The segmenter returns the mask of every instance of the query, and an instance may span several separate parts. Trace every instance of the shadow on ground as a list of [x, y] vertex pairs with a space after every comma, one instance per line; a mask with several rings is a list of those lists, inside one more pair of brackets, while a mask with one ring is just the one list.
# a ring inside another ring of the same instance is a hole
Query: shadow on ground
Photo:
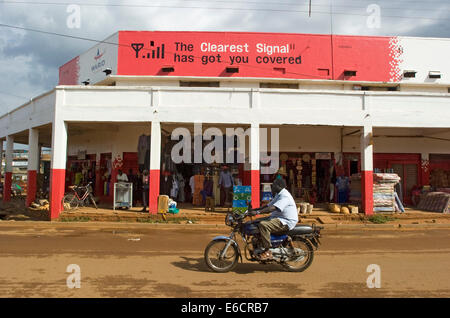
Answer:
[[[240, 274], [249, 274], [259, 272], [286, 272], [280, 265], [272, 264], [265, 265], [256, 263], [249, 263], [245, 262], [243, 263], [239, 262], [234, 269], [229, 272]], [[204, 258], [181, 257], [181, 261], [172, 262], [172, 266], [173, 265], [181, 269], [189, 271], [214, 273], [209, 269], [204, 260]]]

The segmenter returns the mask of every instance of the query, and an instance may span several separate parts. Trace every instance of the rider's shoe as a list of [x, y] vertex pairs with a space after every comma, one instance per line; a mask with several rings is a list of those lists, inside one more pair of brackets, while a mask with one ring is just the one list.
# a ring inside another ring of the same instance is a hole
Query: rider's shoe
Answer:
[[272, 260], [273, 258], [272, 252], [269, 250], [267, 250], [263, 252], [259, 255], [259, 258], [261, 261]]

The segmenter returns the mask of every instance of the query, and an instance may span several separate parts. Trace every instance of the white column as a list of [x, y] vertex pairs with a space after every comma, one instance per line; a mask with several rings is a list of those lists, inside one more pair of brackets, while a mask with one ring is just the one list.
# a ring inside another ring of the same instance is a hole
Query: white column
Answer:
[[51, 161], [50, 193], [49, 195], [50, 203], [50, 220], [58, 218], [62, 210], [62, 201], [65, 190], [65, 176], [66, 168], [67, 146], [67, 123], [62, 120], [55, 119], [52, 128], [52, 138]]
[[62, 120], [57, 121], [53, 122], [52, 133], [52, 137], [51, 160], [51, 170], [57, 169], [61, 169], [66, 170], [67, 144], [67, 123]]
[[371, 119], [370, 114], [366, 114], [363, 123], [364, 125], [362, 130], [361, 139], [361, 184], [362, 204], [365, 215], [373, 215], [373, 131]]
[[153, 214], [157, 214], [158, 204], [158, 198], [160, 191], [160, 185], [161, 147], [161, 125], [159, 121], [154, 120], [151, 124], [151, 147], [150, 166], [149, 197], [149, 213]]
[[259, 123], [252, 123], [251, 126], [250, 150], [251, 172], [251, 185], [252, 195], [251, 193], [252, 201], [252, 207], [259, 207], [260, 203], [260, 138]]
[[39, 148], [40, 150], [39, 143], [39, 133], [38, 129], [34, 128], [30, 128], [29, 131], [29, 143], [28, 164], [28, 171], [38, 171], [39, 169], [39, 161], [40, 157]]
[[14, 137], [9, 135], [6, 138], [6, 142], [5, 167], [5, 174], [8, 173], [12, 173], [13, 171], [13, 161], [14, 141]]
[[40, 149], [39, 144], [39, 133], [38, 129], [34, 128], [29, 128], [29, 142], [28, 161], [27, 190], [27, 194], [26, 205], [30, 206], [36, 198], [37, 184], [37, 175], [39, 168], [39, 160], [40, 156], [39, 149]]

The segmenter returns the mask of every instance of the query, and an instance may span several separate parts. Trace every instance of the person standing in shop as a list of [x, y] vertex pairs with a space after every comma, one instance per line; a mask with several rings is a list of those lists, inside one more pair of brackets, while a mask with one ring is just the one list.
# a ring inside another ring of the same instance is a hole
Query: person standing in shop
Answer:
[[95, 191], [96, 179], [95, 172], [94, 174], [92, 170], [89, 170], [88, 173], [87, 180], [86, 180], [88, 184], [89, 182], [91, 183], [90, 187], [91, 191], [95, 197]]
[[231, 173], [229, 170], [228, 166], [223, 166], [223, 169], [220, 174], [219, 183], [218, 185], [221, 189], [221, 197], [220, 195], [221, 203], [222, 208], [226, 203], [230, 203], [230, 197], [232, 192], [232, 188], [234, 185], [234, 181]]
[[82, 185], [84, 179], [81, 168], [77, 168], [75, 175], [75, 180], [74, 182], [76, 186], [78, 186]]
[[141, 212], [146, 212], [147, 206], [148, 208], [149, 192], [149, 175], [148, 170], [144, 170], [143, 172], [142, 179], [142, 190], [143, 206], [143, 210], [142, 208]]
[[190, 200], [193, 204], [194, 197], [195, 185], [195, 178], [193, 174], [190, 178], [189, 184], [191, 191], [191, 196]]
[[206, 198], [209, 197], [213, 197], [213, 182], [211, 179], [211, 178], [210, 174], [207, 174], [205, 180], [204, 179], [203, 190], [200, 192], [202, 196], [202, 200], [203, 206], [206, 202]]
[[128, 178], [126, 174], [124, 174], [122, 170], [119, 170], [118, 172], [117, 181], [120, 182], [128, 182]]
[[137, 187], [137, 176], [133, 173], [133, 169], [129, 169], [128, 175], [127, 176], [130, 183], [132, 183], [133, 202], [133, 206], [137, 205], [136, 204], [137, 197], [136, 193]]

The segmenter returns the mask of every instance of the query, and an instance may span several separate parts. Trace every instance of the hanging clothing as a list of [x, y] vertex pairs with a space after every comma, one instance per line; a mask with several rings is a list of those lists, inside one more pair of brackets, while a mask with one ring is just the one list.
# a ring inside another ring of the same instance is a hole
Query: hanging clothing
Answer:
[[178, 195], [179, 189], [178, 181], [175, 176], [172, 180], [172, 187], [170, 193], [170, 197], [176, 199]]
[[195, 180], [194, 175], [190, 177], [189, 185], [190, 185], [192, 195], [194, 194], [195, 186]]
[[171, 189], [173, 184], [172, 181], [172, 176], [164, 176], [161, 178], [160, 187], [160, 194], [170, 196]]
[[185, 180], [181, 173], [178, 173], [177, 176], [179, 189], [178, 194], [178, 198], [176, 199], [180, 202], [184, 202], [185, 200]]
[[140, 136], [138, 142], [138, 164], [144, 164], [146, 152], [148, 150], [149, 146], [148, 140], [147, 136], [143, 134], [143, 135]]

